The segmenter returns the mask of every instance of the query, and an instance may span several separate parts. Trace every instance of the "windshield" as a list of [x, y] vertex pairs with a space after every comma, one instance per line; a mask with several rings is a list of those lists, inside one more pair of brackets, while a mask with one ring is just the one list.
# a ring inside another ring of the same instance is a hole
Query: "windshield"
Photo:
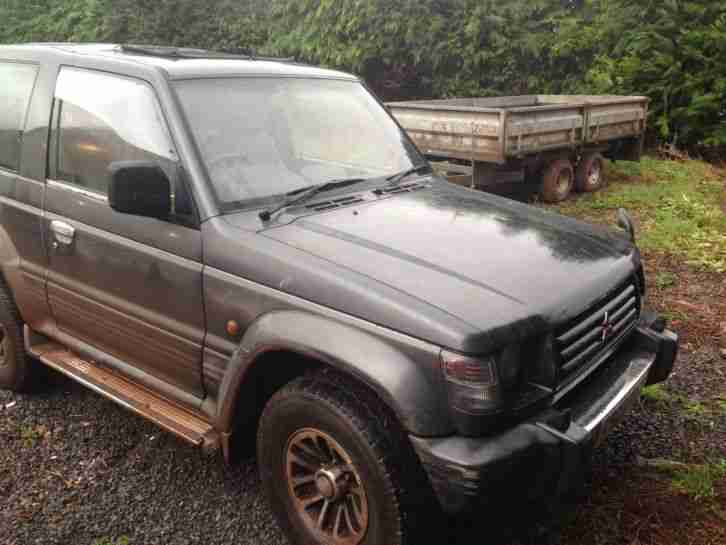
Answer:
[[261, 77], [248, 78], [184, 80], [176, 83], [177, 91], [218, 198], [227, 207], [286, 193], [335, 179], [352, 178], [376, 178], [390, 175], [422, 163], [423, 159], [384, 109], [358, 81]]

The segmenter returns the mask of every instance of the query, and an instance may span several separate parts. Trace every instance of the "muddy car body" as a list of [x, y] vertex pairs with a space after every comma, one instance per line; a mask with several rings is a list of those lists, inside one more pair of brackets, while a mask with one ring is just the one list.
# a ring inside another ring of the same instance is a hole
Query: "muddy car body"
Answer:
[[576, 478], [590, 450], [648, 382], [664, 381], [674, 364], [678, 338], [643, 307], [644, 279], [638, 250], [628, 237], [511, 201], [453, 185], [437, 177], [399, 126], [355, 76], [285, 62], [169, 48], [47, 44], [0, 47], [0, 74], [9, 97], [0, 134], [0, 263], [3, 281], [1, 386], [15, 390], [31, 387], [38, 360], [131, 409], [195, 445], [222, 451], [228, 460], [256, 438], [262, 480], [273, 509], [295, 543], [402, 544], [412, 539], [414, 515], [432, 502], [452, 513], [472, 508], [509, 475], [528, 476], [530, 492], [551, 493]]

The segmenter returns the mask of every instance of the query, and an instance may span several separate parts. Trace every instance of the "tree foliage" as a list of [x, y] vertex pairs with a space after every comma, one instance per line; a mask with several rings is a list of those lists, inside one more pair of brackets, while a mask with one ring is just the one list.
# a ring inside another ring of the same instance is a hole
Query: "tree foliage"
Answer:
[[650, 96], [652, 113], [649, 124], [657, 130], [658, 136], [664, 140], [688, 147], [722, 146], [726, 143], [726, 3], [712, 0], [649, 0], [634, 4], [627, 0], [610, 0], [599, 2], [604, 6], [597, 14], [591, 39], [600, 45], [580, 87], [597, 92], [638, 93]]
[[260, 48], [268, 39], [269, 10], [264, 0], [209, 0], [198, 2], [194, 0], [0, 0], [0, 42], [16, 43], [43, 41], [99, 42], [150, 43], [233, 50]]
[[167, 44], [277, 54], [359, 73], [385, 99], [540, 93], [584, 93], [645, 94], [652, 98], [649, 125], [659, 139], [694, 149], [726, 145], [726, 2], [715, 0], [431, 0], [131, 0], [0, 0], [0, 42], [59, 41], [100, 41]]

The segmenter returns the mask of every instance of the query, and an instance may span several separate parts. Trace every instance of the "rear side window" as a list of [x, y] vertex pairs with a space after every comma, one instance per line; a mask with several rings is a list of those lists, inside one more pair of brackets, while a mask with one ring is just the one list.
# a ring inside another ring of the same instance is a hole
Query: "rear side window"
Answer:
[[63, 68], [59, 75], [55, 91], [53, 151], [51, 155], [51, 176], [97, 193], [106, 194], [109, 180], [109, 166], [116, 161], [142, 160], [155, 161], [165, 170], [171, 180], [174, 175], [174, 167], [177, 157], [154, 93], [149, 85], [139, 80], [79, 69]]
[[29, 64], [0, 62], [0, 167], [18, 171], [22, 140], [22, 135], [26, 114], [37, 73], [37, 67]]

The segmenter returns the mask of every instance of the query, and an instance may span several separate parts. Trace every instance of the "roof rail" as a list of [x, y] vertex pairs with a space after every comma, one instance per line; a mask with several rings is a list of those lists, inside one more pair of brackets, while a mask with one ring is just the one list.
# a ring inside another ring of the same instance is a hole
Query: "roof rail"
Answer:
[[185, 59], [224, 59], [257, 60], [283, 62], [296, 62], [291, 58], [280, 58], [260, 56], [248, 52], [240, 53], [234, 53], [193, 48], [170, 46], [140, 45], [124, 44], [118, 46], [117, 50], [123, 53], [149, 56], [180, 60]]

